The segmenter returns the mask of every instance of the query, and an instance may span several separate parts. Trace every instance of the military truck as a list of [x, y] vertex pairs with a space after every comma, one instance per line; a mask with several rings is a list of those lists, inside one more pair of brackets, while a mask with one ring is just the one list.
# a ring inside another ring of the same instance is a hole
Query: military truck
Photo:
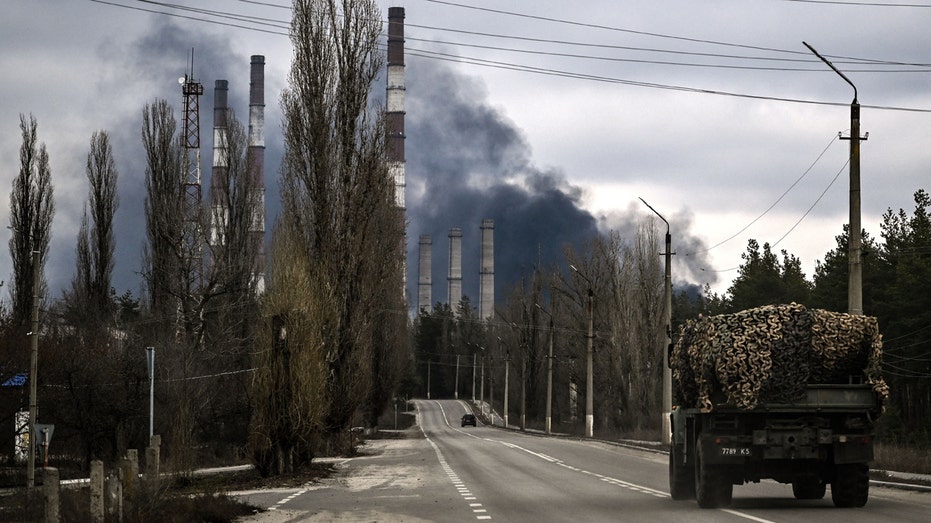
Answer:
[[669, 358], [673, 376], [674, 405], [671, 415], [672, 440], [669, 455], [669, 478], [671, 497], [676, 500], [696, 499], [702, 509], [730, 505], [734, 486], [769, 479], [790, 484], [797, 499], [823, 499], [830, 484], [833, 503], [839, 507], [863, 507], [869, 496], [869, 463], [873, 457], [874, 424], [889, 393], [881, 374], [881, 339], [876, 318], [811, 309], [795, 303], [757, 308], [726, 315], [700, 317], [683, 325]]

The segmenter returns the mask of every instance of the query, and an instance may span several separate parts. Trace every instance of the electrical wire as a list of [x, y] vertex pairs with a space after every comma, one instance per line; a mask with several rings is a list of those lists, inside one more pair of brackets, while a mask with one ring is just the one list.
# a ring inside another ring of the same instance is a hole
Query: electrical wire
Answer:
[[849, 163], [849, 159], [838, 171], [832, 180], [813, 203], [790, 229], [771, 246], [774, 248], [794, 230], [809, 214], [820, 201], [837, 180], [846, 168]]
[[785, 2], [816, 4], [823, 4], [847, 6], [853, 6], [884, 7], [907, 8], [931, 8], [931, 5], [927, 4], [901, 3], [891, 3], [865, 2], [845, 0], [781, 0]]
[[708, 248], [690, 253], [686, 253], [685, 256], [692, 256], [705, 253], [722, 245], [732, 240], [744, 232], [750, 227], [767, 214], [799, 183], [807, 176], [828, 150], [838, 139], [835, 134], [831, 140], [818, 156], [804, 172], [764, 211], [736, 233], [729, 237]]

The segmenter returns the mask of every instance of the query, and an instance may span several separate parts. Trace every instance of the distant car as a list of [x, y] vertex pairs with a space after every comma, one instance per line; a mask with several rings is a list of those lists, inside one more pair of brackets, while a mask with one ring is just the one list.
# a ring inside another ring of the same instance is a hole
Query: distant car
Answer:
[[477, 426], [477, 417], [473, 414], [464, 414], [461, 419], [461, 426], [464, 427], [467, 425], [472, 425], [473, 427]]

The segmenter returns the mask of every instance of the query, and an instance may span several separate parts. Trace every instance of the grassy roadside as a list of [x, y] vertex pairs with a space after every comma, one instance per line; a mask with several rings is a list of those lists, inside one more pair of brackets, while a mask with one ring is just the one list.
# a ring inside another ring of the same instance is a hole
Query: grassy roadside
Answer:
[[[331, 464], [314, 464], [298, 472], [282, 476], [263, 478], [253, 469], [182, 477], [164, 478], [154, 483], [139, 481], [133, 488], [133, 492], [125, 497], [122, 523], [162, 522], [169, 523], [232, 523], [239, 518], [257, 513], [260, 509], [241, 502], [227, 494], [232, 491], [295, 487], [314, 483], [334, 473]], [[0, 521], [35, 522], [44, 521], [42, 492], [41, 487], [30, 494], [26, 489], [15, 489], [0, 497]], [[63, 487], [60, 497], [60, 522], [65, 523], [83, 523], [88, 521], [90, 512], [90, 494], [88, 485]], [[118, 521], [114, 515], [105, 521]]]

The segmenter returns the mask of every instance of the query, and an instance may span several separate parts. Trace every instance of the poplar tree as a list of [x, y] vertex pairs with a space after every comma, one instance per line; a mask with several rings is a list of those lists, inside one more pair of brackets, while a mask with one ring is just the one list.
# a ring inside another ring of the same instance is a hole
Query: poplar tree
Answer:
[[[305, 325], [307, 342], [289, 345], [291, 362], [297, 358], [293, 351], [315, 351], [324, 370], [323, 395], [312, 403], [326, 406], [318, 422], [301, 425], [309, 431], [294, 436], [306, 442], [319, 437], [325, 444], [340, 445], [354, 416], [360, 415], [366, 402], [385, 402], [385, 391], [373, 393], [376, 371], [379, 379], [396, 380], [400, 372], [380, 366], [392, 363], [394, 353], [406, 342], [403, 297], [403, 215], [395, 208], [394, 181], [388, 171], [383, 113], [370, 103], [369, 94], [384, 62], [379, 50], [382, 25], [380, 12], [372, 0], [296, 0], [293, 6], [291, 36], [294, 52], [288, 87], [282, 95], [285, 154], [281, 171], [282, 195], [282, 223], [288, 224], [277, 233], [294, 236], [288, 240], [304, 265], [310, 288], [291, 308], [300, 316], [314, 310], [313, 322]], [[280, 403], [265, 401], [281, 382], [257, 382], [257, 404], [269, 409]], [[266, 299], [271, 304], [279, 294], [289, 292], [288, 283], [272, 276]], [[293, 262], [294, 256], [272, 258], [270, 271], [274, 274], [289, 270], [281, 265]], [[314, 390], [302, 390], [293, 381], [289, 397], [305, 399]], [[263, 314], [268, 321], [291, 313], [279, 310], [276, 315]], [[272, 419], [271, 413], [255, 413], [258, 419]], [[295, 453], [278, 460], [291, 465]], [[256, 451], [277, 446], [274, 441]], [[313, 455], [302, 451], [302, 461]], [[275, 342], [265, 337], [262, 344]]]
[[[36, 118], [30, 114], [29, 118], [20, 114], [20, 127], [22, 134], [22, 144], [20, 150], [20, 170], [14, 180], [10, 200], [10, 225], [12, 236], [9, 244], [14, 271], [11, 289], [13, 325], [26, 326], [30, 320], [33, 305], [34, 273], [39, 275], [39, 296], [45, 296], [47, 288], [44, 276], [44, 267], [48, 255], [54, 209], [53, 190], [49, 160], [45, 144], [38, 142]], [[39, 252], [39, 268], [34, 268], [33, 251]]]

